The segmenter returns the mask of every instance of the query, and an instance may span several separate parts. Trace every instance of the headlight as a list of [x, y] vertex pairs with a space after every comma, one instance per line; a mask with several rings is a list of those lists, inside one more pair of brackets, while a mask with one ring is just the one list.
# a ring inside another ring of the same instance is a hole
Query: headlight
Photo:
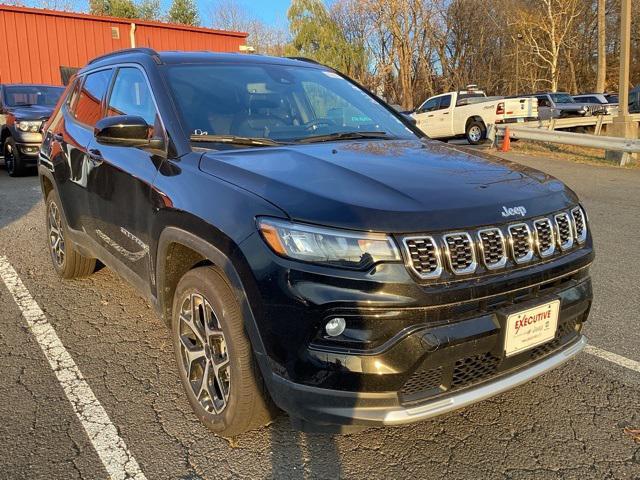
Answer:
[[39, 131], [42, 124], [42, 122], [40, 121], [19, 121], [16, 125], [17, 129], [24, 132], [32, 132], [34, 133]]
[[281, 256], [303, 261], [350, 268], [361, 269], [369, 267], [378, 262], [389, 261], [401, 261], [400, 254], [392, 239], [388, 235], [374, 233], [346, 231], [294, 223], [282, 220], [262, 218], [257, 221], [259, 229], [265, 241], [274, 252]]

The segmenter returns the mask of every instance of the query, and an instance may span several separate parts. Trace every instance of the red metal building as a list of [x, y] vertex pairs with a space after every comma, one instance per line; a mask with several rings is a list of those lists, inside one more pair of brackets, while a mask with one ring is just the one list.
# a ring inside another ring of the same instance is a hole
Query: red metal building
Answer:
[[58, 85], [63, 83], [62, 70], [82, 67], [92, 58], [108, 52], [131, 47], [149, 47], [159, 50], [204, 50], [228, 52], [238, 52], [241, 45], [245, 44], [247, 33], [214, 30], [204, 28], [142, 20], [95, 16], [85, 14], [0, 5], [0, 83], [40, 83]]

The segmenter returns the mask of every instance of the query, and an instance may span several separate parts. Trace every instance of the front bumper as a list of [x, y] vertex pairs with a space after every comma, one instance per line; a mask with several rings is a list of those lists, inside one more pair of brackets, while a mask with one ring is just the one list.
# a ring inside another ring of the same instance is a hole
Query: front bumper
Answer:
[[14, 141], [24, 164], [28, 166], [37, 164], [37, 160], [40, 146], [43, 140], [42, 133], [38, 132], [23, 132], [16, 130], [14, 133]]
[[350, 394], [294, 384], [281, 378], [277, 380], [277, 389], [287, 396], [287, 411], [302, 414], [302, 418], [295, 418], [294, 422], [303, 429], [314, 430], [331, 430], [333, 425], [336, 431], [348, 431], [350, 426], [363, 427], [381, 425], [402, 425], [425, 420], [474, 404], [510, 390], [550, 371], [560, 366], [581, 352], [587, 344], [585, 335], [578, 335], [565, 348], [521, 369], [510, 372], [470, 388], [462, 390], [447, 396], [426, 401], [408, 407], [394, 404], [394, 394], [376, 394], [364, 393]]

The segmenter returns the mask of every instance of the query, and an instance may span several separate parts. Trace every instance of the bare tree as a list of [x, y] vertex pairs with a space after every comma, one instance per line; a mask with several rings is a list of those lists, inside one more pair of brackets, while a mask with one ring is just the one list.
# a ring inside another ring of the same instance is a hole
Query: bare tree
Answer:
[[574, 23], [581, 13], [584, 6], [584, 0], [532, 0], [529, 4], [520, 10], [517, 22], [518, 28], [522, 32], [524, 41], [529, 48], [530, 58], [529, 65], [534, 67], [543, 75], [536, 79], [536, 83], [540, 82], [548, 85], [552, 91], [557, 91], [560, 73], [559, 66], [563, 51], [571, 39]]
[[606, 7], [606, 0], [597, 0], [597, 17], [598, 39], [598, 64], [596, 90], [598, 92], [604, 92], [606, 88]]

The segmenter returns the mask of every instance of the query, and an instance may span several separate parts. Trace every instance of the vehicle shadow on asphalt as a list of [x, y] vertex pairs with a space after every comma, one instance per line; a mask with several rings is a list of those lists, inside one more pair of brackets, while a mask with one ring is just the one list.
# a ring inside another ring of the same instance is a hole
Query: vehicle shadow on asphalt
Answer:
[[24, 216], [42, 199], [42, 195], [38, 181], [38, 177], [34, 175], [14, 178], [10, 177], [5, 170], [4, 166], [0, 166], [0, 229]]
[[272, 471], [271, 478], [278, 479], [290, 479], [295, 480], [323, 478], [330, 479], [341, 478], [340, 456], [337, 448], [335, 435], [318, 433], [307, 433], [298, 431], [292, 427], [288, 415], [282, 414], [268, 427], [271, 439], [271, 457]]

